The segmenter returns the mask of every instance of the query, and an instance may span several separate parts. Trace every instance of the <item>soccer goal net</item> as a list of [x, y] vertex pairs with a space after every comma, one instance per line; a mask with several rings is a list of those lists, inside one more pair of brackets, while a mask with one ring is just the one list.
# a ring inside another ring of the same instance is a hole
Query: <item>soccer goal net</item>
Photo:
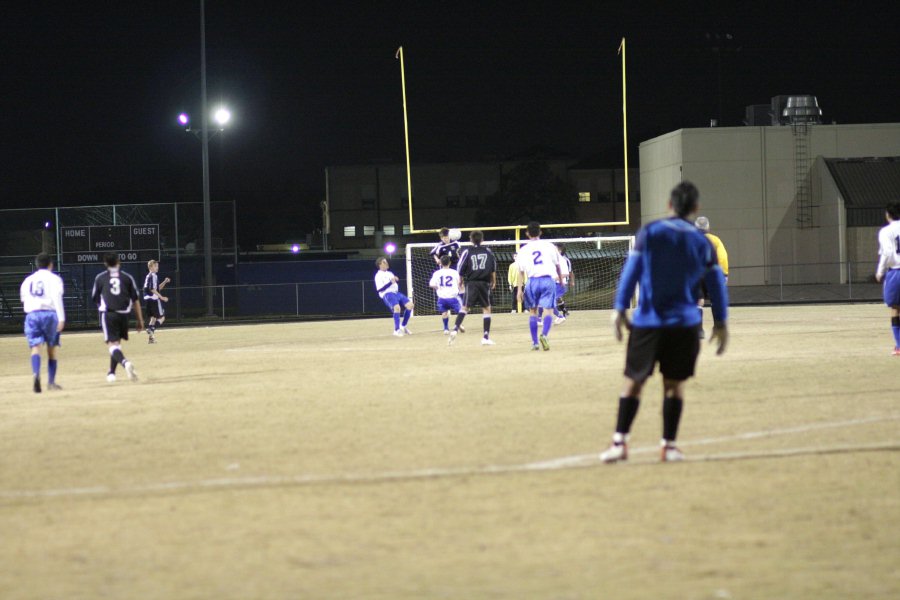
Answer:
[[[617, 282], [626, 258], [634, 243], [634, 236], [551, 239], [545, 240], [565, 247], [566, 253], [571, 262], [574, 276], [574, 286], [570, 286], [565, 298], [568, 308], [577, 310], [606, 309], [612, 308]], [[416, 314], [434, 314], [436, 310], [436, 295], [429, 285], [430, 278], [438, 266], [430, 253], [435, 243], [415, 243], [406, 245], [407, 294], [414, 301]], [[525, 241], [504, 240], [500, 241], [485, 241], [483, 245], [491, 248], [497, 260], [497, 285], [492, 296], [492, 305], [500, 308], [513, 307], [515, 290], [510, 288], [508, 281], [508, 271], [518, 247]], [[472, 245], [467, 242], [460, 242], [461, 249]]]

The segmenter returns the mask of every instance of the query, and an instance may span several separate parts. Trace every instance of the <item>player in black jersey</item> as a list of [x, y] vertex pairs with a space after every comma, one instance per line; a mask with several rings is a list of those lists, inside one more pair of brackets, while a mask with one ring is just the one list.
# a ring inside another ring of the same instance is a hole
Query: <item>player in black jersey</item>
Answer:
[[148, 273], [145, 279], [143, 289], [143, 297], [146, 303], [146, 313], [148, 318], [147, 331], [149, 339], [149, 343], [155, 343], [155, 336], [156, 328], [165, 322], [165, 311], [163, 303], [168, 302], [168, 298], [162, 294], [163, 288], [171, 281], [168, 277], [160, 282], [158, 274], [159, 268], [159, 262], [151, 259], [148, 263]]
[[111, 357], [107, 381], [111, 383], [116, 380], [115, 372], [118, 364], [122, 364], [130, 380], [137, 381], [137, 376], [132, 363], [126, 359], [121, 349], [121, 340], [128, 340], [129, 313], [134, 310], [137, 322], [137, 332], [142, 331], [144, 325], [138, 288], [132, 276], [120, 269], [118, 254], [107, 254], [104, 258], [107, 269], [96, 276], [92, 292], [92, 299], [97, 306], [100, 314], [100, 322]]
[[430, 253], [438, 267], [441, 268], [440, 258], [448, 254], [451, 258], [451, 263], [450, 268], [457, 269], [460, 247], [458, 241], [452, 241], [449, 236], [449, 228], [443, 228], [440, 232], [440, 242], [434, 246]]
[[454, 328], [447, 343], [452, 345], [470, 306], [482, 305], [483, 310], [483, 332], [482, 345], [495, 345], [490, 338], [491, 314], [491, 292], [496, 286], [496, 275], [497, 263], [493, 252], [488, 248], [481, 245], [484, 239], [483, 231], [475, 230], [470, 233], [469, 238], [473, 246], [464, 250], [460, 256], [458, 270], [461, 280], [465, 285], [465, 298], [463, 302], [463, 306], [457, 315]]

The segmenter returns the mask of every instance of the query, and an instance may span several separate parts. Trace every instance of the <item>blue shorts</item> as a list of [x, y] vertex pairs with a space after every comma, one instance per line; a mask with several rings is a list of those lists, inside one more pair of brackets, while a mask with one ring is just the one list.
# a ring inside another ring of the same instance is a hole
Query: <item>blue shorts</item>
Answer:
[[896, 306], [900, 306], [900, 269], [889, 269], [886, 274], [883, 281], [883, 296], [885, 304], [892, 307]]
[[57, 330], [58, 322], [58, 318], [55, 311], [35, 311], [26, 315], [24, 331], [29, 347], [34, 347], [46, 342], [50, 346], [60, 346], [60, 335]]
[[437, 303], [437, 309], [439, 313], [450, 311], [457, 313], [460, 311], [461, 307], [460, 301], [458, 297], [454, 298], [438, 298]]
[[404, 306], [410, 302], [409, 298], [402, 294], [398, 292], [394, 293], [386, 293], [382, 299], [385, 305], [392, 311], [394, 306], [398, 305]]
[[548, 309], [554, 308], [556, 300], [556, 283], [550, 276], [531, 278], [526, 282], [524, 296], [526, 304], [530, 309], [536, 309], [540, 307]]
[[567, 286], [563, 284], [557, 283], [556, 284], [556, 297], [559, 298], [563, 297], [566, 294], [567, 290]]

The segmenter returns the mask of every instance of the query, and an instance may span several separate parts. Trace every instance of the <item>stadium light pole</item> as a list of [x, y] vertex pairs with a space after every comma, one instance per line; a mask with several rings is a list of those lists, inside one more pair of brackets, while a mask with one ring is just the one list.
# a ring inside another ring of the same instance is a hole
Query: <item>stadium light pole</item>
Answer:
[[208, 133], [209, 119], [209, 113], [207, 103], [207, 73], [205, 41], [205, 0], [200, 0], [201, 34], [201, 122], [202, 168], [204, 239], [204, 270], [206, 301], [206, 316], [214, 316], [213, 306], [212, 271], [211, 223], [210, 193], [209, 186], [209, 137]]

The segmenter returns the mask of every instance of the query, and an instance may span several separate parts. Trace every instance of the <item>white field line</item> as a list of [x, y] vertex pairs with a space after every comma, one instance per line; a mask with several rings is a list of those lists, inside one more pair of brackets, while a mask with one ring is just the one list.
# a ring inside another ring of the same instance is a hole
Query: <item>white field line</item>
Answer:
[[[99, 486], [27, 490], [0, 490], [0, 499], [13, 500], [70, 497], [95, 497], [207, 491], [212, 490], [269, 487], [293, 485], [356, 483], [374, 483], [405, 480], [563, 470], [601, 465], [598, 452], [577, 455], [521, 464], [466, 467], [436, 468], [361, 473], [282, 476], [258, 476], [219, 478], [155, 483], [117, 487]], [[818, 446], [689, 456], [686, 462], [700, 462], [758, 458], [768, 458], [847, 451], [874, 450], [900, 450], [900, 440], [878, 444]], [[680, 447], [696, 446], [788, 435], [813, 431], [900, 420], [899, 414], [820, 423], [814, 423], [786, 428], [751, 432], [733, 435], [679, 442]], [[658, 453], [659, 447], [655, 445], [629, 449], [630, 456]], [[639, 460], [638, 463], [649, 463], [651, 460]]]

